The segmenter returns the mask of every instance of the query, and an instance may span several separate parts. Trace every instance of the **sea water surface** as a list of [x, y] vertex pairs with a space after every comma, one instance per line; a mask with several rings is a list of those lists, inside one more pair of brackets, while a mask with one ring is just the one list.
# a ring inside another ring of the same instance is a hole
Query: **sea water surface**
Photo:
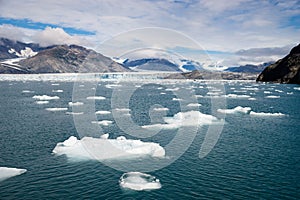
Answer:
[[[171, 117], [182, 111], [197, 110], [202, 113], [222, 118], [221, 113], [216, 111], [218, 106], [212, 107], [213, 103], [224, 106], [220, 109], [232, 109], [238, 106], [249, 107], [256, 113], [282, 113], [283, 115], [259, 115], [238, 112], [231, 114], [226, 114], [224, 118], [224, 126], [217, 139], [217, 143], [205, 157], [199, 159], [199, 151], [210, 125], [200, 126], [191, 144], [183, 154], [172, 163], [162, 168], [146, 172], [160, 179], [162, 187], [156, 190], [144, 191], [134, 191], [121, 189], [118, 180], [124, 172], [113, 168], [97, 160], [81, 160], [73, 161], [64, 156], [55, 156], [52, 151], [58, 142], [63, 142], [71, 136], [83, 137], [77, 132], [69, 102], [72, 102], [74, 82], [44, 81], [0, 81], [0, 167], [13, 167], [27, 169], [26, 173], [0, 182], [0, 199], [188, 199], [300, 199], [299, 189], [300, 185], [300, 125], [300, 91], [299, 85], [259, 84], [245, 81], [214, 83], [183, 81], [170, 81], [160, 82], [154, 81], [130, 83], [135, 87], [131, 94], [128, 106], [131, 120], [138, 126], [163, 123], [163, 116]], [[109, 133], [111, 139], [123, 135], [130, 138], [159, 143], [162, 146], [166, 146], [177, 134], [177, 129], [166, 129], [149, 138], [137, 138], [132, 136], [118, 126], [111, 112], [100, 112], [96, 116], [97, 120], [110, 120], [111, 124], [104, 125], [90, 124], [99, 126], [99, 136], [103, 133]], [[93, 91], [96, 96], [106, 97], [101, 100], [95, 100], [95, 111], [112, 111], [112, 93], [125, 88], [127, 82], [99, 81], [93, 89], [87, 81], [76, 85], [88, 94]], [[37, 103], [38, 99], [33, 99], [35, 95], [59, 96], [59, 98]], [[185, 95], [186, 99], [194, 99], [189, 106], [182, 101], [189, 101], [180, 96], [180, 91], [189, 91], [191, 96]], [[153, 115], [153, 105], [162, 108], [163, 115]], [[86, 96], [82, 96], [82, 103], [87, 102]], [[46, 108], [65, 108], [48, 110]], [[187, 127], [186, 136], [190, 134]], [[90, 136], [87, 128], [86, 136]], [[120, 165], [127, 161], [119, 161]]]

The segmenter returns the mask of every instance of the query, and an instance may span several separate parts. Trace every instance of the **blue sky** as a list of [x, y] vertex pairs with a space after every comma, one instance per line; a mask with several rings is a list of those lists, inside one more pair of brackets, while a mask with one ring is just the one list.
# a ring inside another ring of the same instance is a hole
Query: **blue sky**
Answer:
[[[171, 49], [175, 51], [194, 54], [200, 53], [204, 50], [216, 61], [225, 65], [252, 63], [258, 63], [270, 60], [275, 60], [286, 54], [291, 47], [299, 43], [300, 27], [300, 0], [264, 0], [260, 1], [254, 0], [193, 0], [98, 0], [75, 1], [67, 0], [55, 1], [45, 0], [41, 1], [35, 0], [22, 1], [16, 0], [12, 1], [0, 1], [0, 36], [23, 41], [37, 42], [46, 45], [64, 43], [70, 44], [75, 43], [99, 50], [103, 50], [101, 44], [130, 31], [136, 38], [132, 37], [117, 48], [121, 48], [127, 45], [137, 48], [137, 40], [141, 48], [147, 44], [150, 47]], [[149, 27], [155, 27], [169, 30], [170, 37], [165, 37], [158, 34], [149, 34], [144, 30], [143, 35], [135, 34], [131, 30], [138, 30]], [[175, 38], [178, 32], [196, 42], [201, 48], [192, 47]], [[243, 54], [238, 54], [239, 50], [243, 50]], [[259, 56], [253, 51], [260, 52]], [[166, 39], [171, 41], [165, 43]]]

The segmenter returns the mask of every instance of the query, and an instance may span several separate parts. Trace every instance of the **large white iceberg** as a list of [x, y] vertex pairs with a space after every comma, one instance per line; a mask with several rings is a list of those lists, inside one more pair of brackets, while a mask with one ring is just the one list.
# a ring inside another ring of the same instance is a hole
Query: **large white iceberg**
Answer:
[[127, 172], [129, 173], [124, 173], [120, 178], [119, 183], [122, 188], [134, 190], [138, 191], [147, 190], [161, 189], [161, 184], [159, 180], [155, 177], [149, 174], [138, 172]]
[[52, 152], [57, 155], [65, 155], [69, 158], [73, 160], [84, 160], [88, 159], [97, 160], [122, 159], [130, 159], [140, 157], [148, 157], [146, 156], [155, 157], [165, 157], [165, 152], [164, 148], [157, 143], [151, 142], [145, 142], [138, 140], [126, 139], [123, 135], [115, 139], [109, 139], [107, 134], [102, 137], [98, 138], [88, 137], [84, 137], [80, 140], [73, 136], [63, 142], [58, 143]]
[[24, 169], [12, 168], [4, 167], [0, 167], [0, 181], [2, 181], [11, 177], [23, 174], [24, 173], [28, 170]]

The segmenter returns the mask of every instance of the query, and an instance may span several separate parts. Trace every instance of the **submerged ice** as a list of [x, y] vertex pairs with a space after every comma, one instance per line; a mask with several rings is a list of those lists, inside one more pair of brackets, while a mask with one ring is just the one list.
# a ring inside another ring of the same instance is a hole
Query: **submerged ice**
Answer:
[[156, 177], [149, 174], [138, 172], [127, 172], [129, 173], [124, 173], [120, 178], [119, 183], [122, 188], [126, 189], [137, 190], [135, 191], [150, 190], [159, 189], [161, 188], [161, 184], [159, 180]]
[[52, 152], [57, 155], [65, 155], [69, 158], [75, 160], [89, 159], [96, 160], [121, 159], [129, 159], [148, 156], [153, 157], [165, 157], [165, 152], [164, 148], [157, 143], [151, 142], [144, 142], [140, 140], [127, 139], [123, 136], [118, 137], [115, 139], [108, 139], [109, 135], [106, 134], [99, 138], [87, 137], [83, 137], [82, 139], [78, 139], [73, 136], [63, 142], [59, 142], [53, 150]]

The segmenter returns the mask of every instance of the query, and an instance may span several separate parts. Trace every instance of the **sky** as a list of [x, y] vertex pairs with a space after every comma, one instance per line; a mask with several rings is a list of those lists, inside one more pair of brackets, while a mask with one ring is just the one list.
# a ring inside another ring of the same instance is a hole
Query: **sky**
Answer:
[[17, 0], [0, 0], [0, 37], [4, 37], [25, 42], [32, 42], [39, 43], [44, 46], [55, 44], [76, 44], [85, 46], [111, 57], [131, 57], [134, 52], [150, 54], [142, 49], [153, 49], [151, 56], [158, 56], [162, 51], [186, 58], [191, 58], [204, 63], [203, 52], [208, 53], [209, 61], [225, 66], [234, 66], [246, 64], [256, 64], [276, 60], [287, 54], [291, 48], [299, 43], [300, 27], [300, 0], [181, 0], [87, 0], [83, 1], [67, 0], [54, 1], [50, 0], [29, 0], [25, 1]]

